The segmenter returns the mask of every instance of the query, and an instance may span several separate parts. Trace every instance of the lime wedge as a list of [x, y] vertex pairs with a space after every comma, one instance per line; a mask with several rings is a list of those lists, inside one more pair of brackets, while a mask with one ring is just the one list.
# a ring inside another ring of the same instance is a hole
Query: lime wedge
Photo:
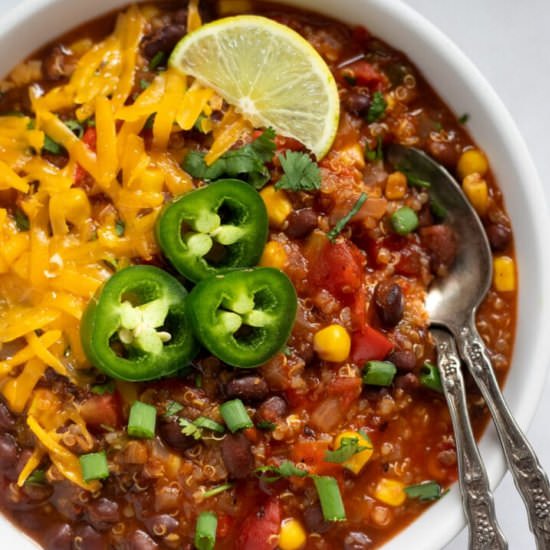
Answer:
[[230, 104], [256, 127], [273, 127], [279, 134], [297, 139], [321, 159], [328, 151], [336, 134], [339, 118], [339, 95], [333, 75], [324, 60], [306, 40], [290, 28], [264, 17], [244, 15], [220, 19], [205, 25], [184, 37], [176, 46], [170, 58], [170, 65], [185, 74], [193, 76], [205, 85], [214, 89]]

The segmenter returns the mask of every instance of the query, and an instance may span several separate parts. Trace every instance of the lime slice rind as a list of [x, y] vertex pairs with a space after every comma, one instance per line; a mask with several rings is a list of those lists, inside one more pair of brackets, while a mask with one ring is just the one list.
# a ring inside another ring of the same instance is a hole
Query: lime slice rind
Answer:
[[183, 38], [176, 47], [170, 59], [170, 65], [195, 78], [203, 84], [215, 90], [256, 126], [274, 127], [278, 133], [300, 140], [320, 159], [328, 151], [337, 131], [339, 116], [339, 99], [336, 84], [328, 66], [312, 46], [296, 32], [285, 26], [261, 16], [238, 16], [222, 19], [208, 24]]

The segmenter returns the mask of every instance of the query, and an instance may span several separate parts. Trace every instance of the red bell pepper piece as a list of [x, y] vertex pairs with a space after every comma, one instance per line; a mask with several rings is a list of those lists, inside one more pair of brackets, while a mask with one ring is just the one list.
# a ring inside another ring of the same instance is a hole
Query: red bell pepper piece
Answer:
[[[93, 151], [96, 151], [97, 143], [97, 132], [95, 127], [88, 127], [85, 131], [82, 137], [82, 141], [86, 144], [87, 147]], [[86, 172], [81, 166], [77, 164], [75, 172], [74, 183], [77, 187], [80, 185], [86, 174]]]
[[389, 339], [379, 331], [367, 325], [365, 325], [361, 330], [357, 331], [352, 334], [352, 343], [350, 356], [352, 361], [360, 366], [365, 362], [371, 360], [383, 360], [389, 353], [392, 349], [393, 345]]

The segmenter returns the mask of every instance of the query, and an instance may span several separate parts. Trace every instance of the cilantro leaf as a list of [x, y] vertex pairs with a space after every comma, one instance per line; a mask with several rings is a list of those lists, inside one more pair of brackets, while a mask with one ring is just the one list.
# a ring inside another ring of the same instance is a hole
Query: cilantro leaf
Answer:
[[166, 406], [164, 416], [168, 417], [176, 415], [179, 412], [184, 408], [181, 404], [175, 401], [169, 401]]
[[463, 125], [467, 123], [469, 119], [470, 115], [467, 113], [465, 113], [458, 118], [458, 122]]
[[348, 460], [356, 454], [373, 447], [371, 446], [359, 445], [359, 439], [356, 437], [343, 437], [337, 450], [330, 451], [326, 451], [323, 459], [327, 462], [336, 463], [340, 464]]
[[123, 220], [117, 219], [115, 223], [115, 231], [118, 237], [122, 237], [124, 235], [125, 231], [125, 223]]
[[69, 120], [65, 120], [64, 123], [79, 139], [81, 139], [84, 133], [84, 129], [82, 125], [75, 119], [71, 119]]
[[272, 474], [274, 475], [267, 475], [263, 476], [264, 480], [269, 483], [277, 481], [282, 478], [287, 478], [292, 476], [301, 477], [305, 477], [309, 475], [307, 471], [299, 468], [293, 463], [291, 461], [285, 460], [278, 466], [266, 466], [260, 467], [255, 470], [258, 474], [262, 475], [266, 473]]
[[437, 500], [443, 496], [442, 488], [437, 482], [433, 481], [425, 481], [419, 484], [409, 486], [403, 489], [409, 498], [415, 498], [421, 501], [426, 501]]
[[367, 194], [363, 192], [359, 197], [355, 204], [347, 214], [337, 222], [335, 226], [328, 232], [327, 236], [330, 241], [334, 241], [344, 228], [349, 222], [359, 211], [364, 203], [367, 199]]
[[368, 110], [367, 117], [367, 122], [370, 123], [375, 122], [382, 118], [385, 112], [387, 107], [387, 103], [382, 93], [378, 91], [373, 94], [371, 103]]
[[245, 180], [258, 190], [270, 180], [270, 172], [264, 164], [272, 160], [276, 146], [274, 141], [275, 133], [273, 129], [268, 128], [256, 139], [250, 143], [238, 149], [228, 151], [212, 164], [208, 166], [205, 161], [205, 152], [191, 151], [184, 160], [183, 167], [191, 176], [202, 180], [211, 181], [218, 179], [222, 176], [233, 177], [238, 177]]
[[285, 174], [281, 178], [275, 185], [275, 189], [284, 189], [294, 191], [308, 191], [320, 189], [321, 183], [321, 173], [318, 165], [305, 153], [301, 152], [287, 151], [285, 155], [278, 156]]
[[110, 394], [114, 393], [115, 387], [115, 385], [114, 380], [111, 380], [106, 383], [101, 385], [95, 385], [91, 387], [91, 392], [97, 395], [101, 395]]
[[201, 428], [197, 426], [192, 422], [184, 418], [180, 418], [178, 421], [179, 425], [181, 428], [181, 433], [187, 436], [192, 437], [196, 440], [200, 440], [203, 434]]
[[13, 212], [14, 221], [19, 232], [29, 231], [30, 227], [30, 221], [28, 217], [24, 211], [20, 208], [16, 208]]
[[46, 134], [44, 136], [43, 152], [44, 151], [48, 152], [54, 155], [60, 155], [63, 151], [63, 147]]

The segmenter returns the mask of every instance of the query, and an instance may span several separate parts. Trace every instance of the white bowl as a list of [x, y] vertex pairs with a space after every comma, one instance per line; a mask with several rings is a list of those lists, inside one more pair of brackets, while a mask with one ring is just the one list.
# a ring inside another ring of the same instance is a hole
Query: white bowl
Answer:
[[[281, 0], [286, 3], [318, 11], [353, 24], [362, 24], [394, 47], [406, 53], [455, 113], [469, 112], [470, 118], [469, 129], [474, 138], [487, 153], [503, 193], [514, 230], [520, 278], [518, 325], [512, 367], [506, 384], [505, 395], [520, 425], [525, 429], [533, 416], [544, 384], [546, 363], [540, 359], [550, 357], [550, 340], [544, 332], [550, 325], [550, 285], [544, 281], [550, 266], [539, 222], [548, 219], [543, 190], [525, 145], [511, 117], [488, 83], [476, 68], [446, 36], [420, 15], [399, 0]], [[85, 21], [127, 4], [128, 0], [26, 0], [0, 19], [0, 74], [6, 74], [13, 66], [44, 44]], [[417, 550], [438, 550], [451, 540], [464, 525], [458, 487], [454, 486], [448, 495], [436, 504], [385, 546], [385, 550], [401, 550], [408, 547]], [[495, 432], [491, 427], [482, 438], [481, 449], [493, 487], [500, 481], [506, 469]], [[35, 549], [36, 545], [0, 516], [0, 533], [3, 548]]]

